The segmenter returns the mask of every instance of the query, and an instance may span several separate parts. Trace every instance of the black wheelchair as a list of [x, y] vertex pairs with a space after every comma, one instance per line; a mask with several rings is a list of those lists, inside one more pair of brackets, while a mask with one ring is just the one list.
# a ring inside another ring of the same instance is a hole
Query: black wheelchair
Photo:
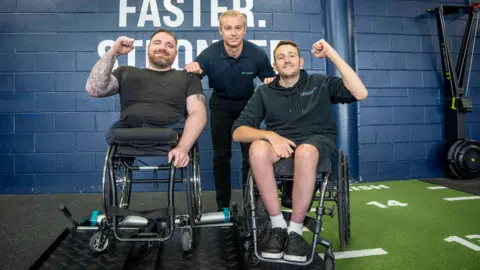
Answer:
[[[197, 142], [189, 152], [189, 165], [185, 168], [176, 168], [173, 161], [160, 165], [151, 165], [143, 160], [153, 157], [166, 157], [169, 151], [175, 147], [181, 136], [179, 131], [171, 128], [155, 128], [148, 127], [144, 128], [115, 128], [113, 140], [107, 151], [105, 159], [102, 185], [104, 214], [98, 211], [93, 212], [91, 219], [92, 226], [98, 226], [99, 230], [90, 240], [90, 248], [96, 252], [104, 252], [112, 241], [134, 242], [134, 250], [138, 250], [139, 255], [147, 255], [155, 243], [167, 241], [173, 236], [175, 229], [180, 229], [182, 246], [184, 251], [191, 251], [194, 227], [209, 224], [226, 223], [230, 221], [230, 213], [227, 208], [224, 212], [202, 213], [202, 197], [200, 171], [200, 157]], [[133, 183], [153, 183], [157, 185], [161, 183], [168, 183], [168, 202], [167, 207], [148, 210], [135, 211], [129, 208]], [[175, 184], [184, 185], [187, 199], [188, 213], [176, 215], [174, 196]], [[158, 171], [164, 174], [168, 173], [168, 177], [138, 178], [132, 177], [134, 171], [153, 171], [155, 177]], [[179, 170], [181, 177], [176, 177]]]
[[[302, 266], [309, 265], [314, 260], [317, 244], [325, 247], [324, 261], [326, 270], [334, 269], [334, 257], [332, 243], [320, 236], [322, 229], [322, 216], [327, 215], [333, 217], [336, 204], [338, 211], [339, 234], [340, 242], [340, 250], [343, 250], [350, 240], [350, 213], [348, 167], [347, 157], [342, 150], [338, 150], [337, 175], [336, 184], [333, 174], [334, 168], [333, 163], [334, 157], [327, 159], [317, 166], [317, 172], [316, 183], [310, 207], [311, 208], [314, 201], [318, 201], [316, 208], [316, 217], [312, 218], [307, 215], [304, 222], [304, 226], [314, 233], [311, 245], [311, 251], [305, 262], [293, 262], [280, 259], [269, 259], [261, 257], [259, 250], [259, 246], [267, 241], [266, 237], [269, 230], [269, 217], [253, 178], [250, 170], [244, 191], [243, 216], [243, 229], [240, 236], [245, 260], [250, 267], [256, 267], [261, 261]], [[274, 172], [281, 201], [281, 205], [286, 208], [291, 208], [291, 196], [293, 180], [293, 171], [294, 165], [293, 158], [283, 159], [274, 164]], [[291, 212], [283, 210], [281, 211], [288, 223], [291, 218]], [[325, 206], [325, 201], [335, 201], [333, 207], [329, 208]], [[318, 190], [320, 195], [316, 196]]]

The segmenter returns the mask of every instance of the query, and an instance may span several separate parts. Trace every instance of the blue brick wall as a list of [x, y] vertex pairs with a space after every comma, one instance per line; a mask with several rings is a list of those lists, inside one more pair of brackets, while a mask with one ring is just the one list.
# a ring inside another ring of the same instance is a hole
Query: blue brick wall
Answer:
[[[104, 138], [106, 129], [119, 117], [119, 97], [96, 99], [89, 97], [84, 90], [85, 82], [91, 69], [105, 48], [99, 44], [125, 34], [137, 40], [135, 53], [119, 58], [118, 65], [133, 65], [144, 68], [146, 61], [146, 43], [155, 28], [163, 27], [174, 31], [181, 44], [176, 68], [181, 68], [214, 40], [220, 39], [216, 25], [211, 23], [212, 12], [211, 1], [201, 1], [199, 10], [194, 9], [194, 1], [186, 0], [182, 3], [171, 2], [182, 11], [184, 21], [178, 26], [167, 26], [166, 16], [175, 21], [177, 17], [168, 12], [161, 1], [128, 0], [124, 1], [100, 0], [77, 1], [71, 0], [51, 0], [35, 3], [25, 0], [10, 0], [0, 3], [0, 80], [0, 193], [11, 193], [99, 192], [104, 158], [107, 147]], [[311, 44], [324, 36], [321, 1], [257, 0], [250, 7], [246, 1], [221, 0], [217, 2], [220, 8], [246, 7], [253, 15], [248, 18], [249, 27], [246, 38], [258, 42], [270, 56], [270, 48], [275, 45], [275, 40], [292, 39], [299, 43], [306, 61], [304, 68], [316, 72], [324, 72], [326, 62], [312, 59], [309, 54]], [[200, 137], [202, 181], [204, 190], [213, 189], [213, 155], [209, 122]], [[143, 3], [156, 2], [160, 15], [161, 26], [155, 27], [151, 21], [146, 21], [144, 26], [138, 26]], [[233, 143], [232, 180], [235, 187], [240, 187], [241, 152], [237, 144]], [[129, 9], [134, 11], [125, 15], [126, 24], [122, 27], [120, 2], [126, 2]], [[209, 100], [211, 92], [208, 88], [208, 77], [202, 81]], [[138, 190], [154, 190], [152, 185]]]
[[[469, 2], [461, 0], [440, 1], [374, 0], [355, 0], [355, 13], [358, 67], [360, 76], [364, 81], [369, 90], [369, 98], [360, 104], [359, 125], [360, 172], [363, 181], [377, 181], [397, 179], [436, 177], [442, 177], [442, 155], [444, 135], [444, 117], [443, 82], [435, 16], [427, 14], [426, 10], [444, 4], [461, 5]], [[456, 17], [446, 16], [446, 25], [455, 62], [459, 51], [467, 17]], [[479, 94], [480, 88], [478, 57], [480, 53], [480, 48], [476, 45], [469, 92], [475, 106], [480, 104]], [[467, 135], [476, 140], [480, 139], [479, 113], [477, 109], [467, 116]]]
[[[181, 67], [192, 59], [207, 45], [220, 38], [216, 25], [212, 23], [211, 1], [201, 1], [199, 9], [195, 8], [192, 0], [172, 4], [182, 10], [183, 22], [177, 26], [168, 26], [166, 18], [174, 21], [179, 18], [164, 8], [163, 1], [63, 0], [50, 0], [37, 3], [25, 0], [9, 0], [0, 2], [0, 121], [0, 193], [99, 192], [106, 145], [103, 134], [119, 114], [119, 97], [92, 99], [83, 90], [90, 70], [108, 44], [120, 35], [126, 35], [137, 39], [135, 52], [118, 60], [119, 65], [145, 66], [145, 44], [154, 29], [164, 27], [175, 31], [181, 46], [176, 67]], [[354, 0], [359, 73], [369, 89], [370, 97], [360, 105], [359, 138], [361, 160], [361, 176], [364, 181], [436, 176], [440, 174], [436, 153], [442, 146], [443, 133], [442, 92], [439, 74], [440, 65], [434, 20], [425, 13], [426, 8], [438, 6], [441, 2], [378, 0]], [[312, 72], [325, 72], [325, 61], [312, 58], [309, 51], [312, 43], [324, 37], [322, 0], [255, 0], [250, 7], [247, 1], [219, 0], [217, 5], [230, 9], [238, 5], [252, 12], [248, 19], [247, 39], [254, 40], [270, 54], [276, 40], [291, 39], [299, 43], [305, 62], [305, 69]], [[204, 191], [213, 189], [212, 154], [209, 123], [200, 138], [202, 179]], [[150, 20], [140, 26], [142, 4], [157, 2], [161, 26], [155, 27]], [[232, 181], [235, 187], [240, 187], [240, 165], [241, 155], [237, 144], [233, 144]], [[468, 119], [468, 133], [475, 138], [480, 138], [480, 125], [474, 112]], [[458, 51], [462, 24], [456, 21], [451, 23], [454, 49]], [[477, 61], [472, 74], [472, 85], [480, 88], [479, 75], [480, 66]], [[128, 4], [128, 13], [122, 14], [121, 2]], [[203, 83], [209, 99], [211, 93], [205, 77]], [[478, 104], [480, 99], [472, 88], [473, 103]], [[154, 190], [150, 185], [142, 190]]]

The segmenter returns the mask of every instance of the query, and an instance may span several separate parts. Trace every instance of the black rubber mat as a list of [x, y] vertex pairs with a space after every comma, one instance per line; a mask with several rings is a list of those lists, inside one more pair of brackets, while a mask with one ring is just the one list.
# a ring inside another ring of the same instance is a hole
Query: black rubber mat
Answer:
[[62, 269], [74, 270], [87, 269], [91, 270], [102, 269], [121, 269], [125, 263], [132, 245], [131, 243], [120, 242], [110, 246], [107, 252], [96, 254], [92, 252], [89, 246], [90, 237], [97, 231], [79, 231], [75, 233], [71, 232], [62, 240], [61, 238], [57, 239], [58, 244], [55, 248], [55, 242], [52, 246], [52, 251], [50, 255], [47, 249], [47, 251], [38, 262], [38, 264], [34, 264], [31, 269], [59, 270]]
[[193, 249], [189, 252], [183, 253], [180, 237], [180, 230], [176, 231], [172, 241], [167, 241], [161, 246], [156, 263], [156, 269], [232, 269], [245, 269], [243, 263], [242, 257], [235, 233], [232, 227], [206, 227], [194, 229], [194, 242]]
[[229, 270], [246, 269], [323, 269], [323, 261], [317, 254], [311, 266], [305, 267], [296, 267], [292, 265], [284, 264], [261, 263], [253, 268], [247, 268], [244, 263], [240, 246], [238, 242], [236, 233], [233, 227], [211, 227], [195, 228], [194, 233], [194, 246], [190, 252], [183, 252], [182, 245], [180, 240], [181, 230], [176, 230], [172, 238], [163, 243], [156, 243], [148, 253], [141, 258], [134, 258], [138, 253], [134, 252], [133, 244], [124, 242], [116, 241], [108, 247], [108, 251], [100, 254], [94, 254], [89, 247], [90, 238], [97, 231], [79, 231], [75, 233], [66, 230], [59, 237], [31, 269], [42, 269], [55, 270], [66, 269], [70, 270], [85, 269], [140, 269], [144, 270], [163, 269], [190, 269], [194, 270], [221, 269]]
[[480, 195], [480, 179], [460, 180], [455, 180], [444, 178], [435, 178], [431, 179], [422, 179], [422, 181], [430, 183], [435, 185], [444, 186], [448, 188], [467, 193], [475, 195]]

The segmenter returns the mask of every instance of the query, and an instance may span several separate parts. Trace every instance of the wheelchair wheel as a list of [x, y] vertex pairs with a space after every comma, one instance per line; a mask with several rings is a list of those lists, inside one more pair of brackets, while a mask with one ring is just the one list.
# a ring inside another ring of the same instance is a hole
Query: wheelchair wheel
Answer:
[[120, 208], [128, 209], [130, 203], [132, 180], [132, 171], [128, 169], [124, 162], [131, 166], [135, 160], [131, 159], [114, 158], [115, 146], [110, 146], [107, 152], [104, 163], [103, 178], [102, 182], [103, 198], [104, 211], [107, 212], [106, 209], [114, 204]]
[[337, 187], [337, 195], [336, 200], [338, 207], [338, 220], [339, 226], [340, 246], [340, 250], [344, 252], [345, 246], [349, 243], [350, 233], [350, 222], [349, 199], [349, 191], [348, 170], [348, 166], [346, 157], [341, 150], [339, 150], [338, 157], [338, 164]]
[[107, 248], [109, 244], [109, 240], [107, 235], [103, 235], [101, 231], [96, 233], [90, 238], [89, 245], [92, 251], [96, 252], [94, 253], [99, 253], [104, 252]]
[[183, 251], [186, 252], [190, 251], [192, 248], [192, 235], [190, 229], [182, 229], [181, 234], [181, 239]]
[[[350, 244], [351, 227], [350, 224], [350, 199], [349, 194], [350, 192], [349, 187], [350, 185], [347, 177], [345, 182], [346, 186], [345, 195], [345, 207], [346, 211], [345, 220], [345, 231], [346, 235], [345, 237], [345, 241], [347, 245]], [[346, 171], [347, 171], [346, 175], [348, 176], [348, 164], [346, 160]]]
[[200, 156], [199, 151], [197, 147], [195, 147], [193, 153], [193, 174], [191, 178], [192, 183], [191, 188], [192, 188], [193, 200], [193, 209], [194, 211], [193, 216], [198, 220], [200, 220], [202, 215], [202, 191], [201, 187], [200, 166]]
[[121, 185], [120, 192], [120, 198], [118, 206], [122, 208], [128, 209], [130, 202], [131, 195], [131, 191], [132, 171], [126, 167], [123, 163], [119, 162], [117, 165], [120, 170], [122, 174], [122, 177], [120, 177], [116, 176], [116, 182], [120, 187]]
[[251, 211], [252, 203], [251, 191], [253, 191], [255, 209], [255, 213], [257, 217], [256, 227], [257, 233], [257, 241], [256, 245], [261, 245], [261, 244], [265, 238], [270, 222], [265, 204], [263, 202], [258, 191], [255, 186], [252, 173], [249, 171], [243, 194], [243, 235], [241, 235], [244, 260], [249, 268], [257, 266], [260, 262], [259, 258], [256, 257], [254, 250], [254, 244], [252, 224], [253, 219]]
[[324, 261], [324, 269], [327, 270], [334, 270], [335, 268], [335, 264], [334, 260], [331, 256], [327, 255], [326, 254]]

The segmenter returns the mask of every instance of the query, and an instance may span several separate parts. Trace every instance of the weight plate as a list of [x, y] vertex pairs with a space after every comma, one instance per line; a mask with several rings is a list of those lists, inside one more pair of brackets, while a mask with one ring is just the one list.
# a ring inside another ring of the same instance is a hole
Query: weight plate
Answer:
[[475, 141], [467, 139], [461, 139], [454, 143], [450, 148], [447, 155], [447, 159], [449, 166], [451, 172], [456, 176], [463, 179], [470, 179], [480, 177], [480, 144]]

